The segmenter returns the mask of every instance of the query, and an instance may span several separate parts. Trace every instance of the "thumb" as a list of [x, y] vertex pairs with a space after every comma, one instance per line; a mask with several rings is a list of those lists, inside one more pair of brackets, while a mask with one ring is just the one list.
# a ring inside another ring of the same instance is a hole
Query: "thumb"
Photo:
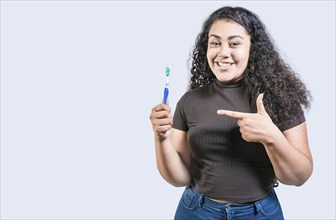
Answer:
[[258, 95], [256, 102], [257, 108], [257, 112], [261, 114], [267, 113], [264, 106], [263, 101], [263, 96], [264, 94], [262, 93]]

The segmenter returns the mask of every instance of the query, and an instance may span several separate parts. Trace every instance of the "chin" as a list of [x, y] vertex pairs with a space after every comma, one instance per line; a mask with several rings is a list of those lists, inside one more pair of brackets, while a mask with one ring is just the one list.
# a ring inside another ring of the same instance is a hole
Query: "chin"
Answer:
[[222, 73], [218, 74], [217, 73], [216, 77], [219, 81], [224, 82], [230, 82], [234, 80], [235, 80], [235, 78], [231, 76], [230, 76], [227, 74], [223, 75], [225, 74]]
[[217, 72], [215, 75], [218, 80], [225, 83], [226, 82], [234, 82], [239, 80], [243, 78], [242, 74], [237, 75], [237, 74], [230, 73], [224, 72], [225, 73], [221, 72]]

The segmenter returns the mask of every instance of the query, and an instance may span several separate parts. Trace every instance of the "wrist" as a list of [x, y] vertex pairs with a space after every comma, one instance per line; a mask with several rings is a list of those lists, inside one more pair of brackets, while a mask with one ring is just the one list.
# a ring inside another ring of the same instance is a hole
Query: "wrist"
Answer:
[[273, 146], [278, 142], [279, 138], [281, 138], [283, 136], [282, 133], [277, 126], [274, 125], [272, 129], [268, 129], [267, 131], [268, 131], [266, 135], [265, 136], [264, 140], [262, 140], [262, 144], [266, 146]]
[[170, 135], [169, 136], [169, 132], [166, 132], [162, 133], [156, 133], [155, 136], [155, 141], [162, 142], [160, 143], [167, 141]]

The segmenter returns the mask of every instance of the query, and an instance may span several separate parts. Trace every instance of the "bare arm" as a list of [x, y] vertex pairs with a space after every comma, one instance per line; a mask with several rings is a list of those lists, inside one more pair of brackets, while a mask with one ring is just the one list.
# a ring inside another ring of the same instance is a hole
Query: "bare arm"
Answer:
[[172, 129], [172, 117], [170, 113], [171, 109], [168, 105], [161, 104], [154, 107], [150, 115], [150, 119], [152, 123], [153, 130], [155, 139], [156, 157], [157, 164], [159, 171], [161, 175], [166, 181], [175, 186], [185, 186], [189, 184], [191, 179], [188, 169], [188, 165], [190, 161], [190, 154], [187, 145], [187, 133], [176, 129]]
[[263, 144], [274, 168], [275, 174], [278, 180], [283, 183], [289, 185], [295, 185], [299, 186], [305, 183], [312, 174], [313, 166], [313, 162], [308, 143], [306, 123], [302, 123], [302, 124], [282, 132], [277, 127], [272, 121], [264, 108], [262, 101], [262, 95], [259, 95], [257, 102], [258, 112], [253, 114], [222, 110], [218, 110], [218, 114], [226, 116], [233, 117], [238, 119], [238, 125], [243, 139], [249, 142], [259, 142]]
[[290, 185], [295, 185], [299, 186], [306, 182], [312, 173], [313, 167], [313, 161], [311, 153], [309, 148], [307, 134], [306, 123], [302, 123], [302, 124], [295, 127], [287, 130], [282, 133], [281, 132], [275, 133], [272, 137], [269, 142], [264, 143], [265, 148], [271, 161], [277, 177], [282, 183]]

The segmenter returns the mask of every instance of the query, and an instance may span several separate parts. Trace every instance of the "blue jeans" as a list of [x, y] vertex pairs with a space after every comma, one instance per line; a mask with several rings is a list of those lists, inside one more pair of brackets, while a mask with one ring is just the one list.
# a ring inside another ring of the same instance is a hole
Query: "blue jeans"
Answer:
[[198, 193], [192, 186], [187, 186], [184, 191], [177, 208], [174, 220], [229, 220], [233, 219], [238, 220], [268, 220], [275, 220], [284, 219], [281, 207], [275, 192], [274, 190], [267, 196], [257, 201], [245, 204], [225, 203], [216, 202], [203, 195]]

